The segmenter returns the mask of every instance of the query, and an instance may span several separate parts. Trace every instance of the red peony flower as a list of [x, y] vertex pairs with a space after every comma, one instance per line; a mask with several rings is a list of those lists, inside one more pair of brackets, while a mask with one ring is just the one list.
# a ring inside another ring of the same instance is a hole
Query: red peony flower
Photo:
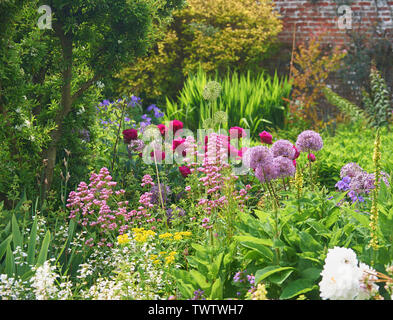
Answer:
[[189, 167], [185, 166], [181, 166], [180, 168], [179, 166], [179, 170], [183, 177], [187, 177], [190, 173], [191, 175], [191, 171]]
[[181, 121], [177, 120], [172, 120], [170, 123], [170, 128], [172, 128], [173, 132], [174, 135], [178, 130], [183, 129], [183, 123]]
[[157, 125], [158, 128], [159, 129], [162, 136], [164, 137], [166, 133], [168, 130], [168, 129], [164, 124], [161, 124]]
[[129, 144], [131, 141], [132, 140], [136, 140], [138, 136], [138, 131], [135, 129], [127, 129], [122, 132], [123, 134], [123, 138], [125, 143]]
[[246, 136], [246, 133], [244, 129], [240, 127], [235, 127], [237, 126], [230, 128], [229, 131], [229, 135], [235, 137], [241, 138]]
[[[187, 140], [183, 138], [184, 139], [179, 139], [173, 140], [173, 144], [172, 146], [173, 150], [176, 150], [177, 147], [182, 144]], [[183, 150], [182, 153], [183, 156], [186, 156], [186, 150]]]
[[272, 144], [272, 135], [269, 133], [265, 131], [264, 131], [259, 134], [259, 135], [262, 143], [271, 144]]

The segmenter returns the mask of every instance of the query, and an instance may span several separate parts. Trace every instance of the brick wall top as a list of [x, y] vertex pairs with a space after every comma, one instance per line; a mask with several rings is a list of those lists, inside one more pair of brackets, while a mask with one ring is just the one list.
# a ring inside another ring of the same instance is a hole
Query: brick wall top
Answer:
[[[337, 0], [273, 0], [276, 9], [280, 14], [283, 24], [283, 29], [278, 38], [285, 43], [292, 43], [294, 30], [296, 27], [296, 43], [302, 42], [308, 40], [313, 33], [318, 34], [327, 31], [324, 43], [346, 44], [348, 32], [363, 32], [371, 34], [372, 30], [376, 30], [378, 35], [393, 38], [393, 1], [377, 0], [372, 1], [356, 0], [339, 1]], [[347, 5], [350, 11], [346, 12], [338, 10], [343, 5]], [[352, 21], [343, 19], [344, 15], [349, 15]], [[340, 28], [339, 24], [340, 20], [342, 23]]]

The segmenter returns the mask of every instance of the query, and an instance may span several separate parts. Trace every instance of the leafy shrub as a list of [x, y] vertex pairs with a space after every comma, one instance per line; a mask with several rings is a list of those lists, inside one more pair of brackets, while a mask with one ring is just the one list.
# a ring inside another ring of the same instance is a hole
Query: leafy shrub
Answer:
[[253, 70], [260, 72], [263, 67], [261, 63], [271, 52], [277, 35], [281, 30], [281, 23], [276, 12], [274, 11], [270, 1], [265, 0], [257, 2], [250, 0], [241, 1], [231, 0], [206, 1], [200, 0], [190, 0], [187, 7], [175, 13], [171, 24], [163, 40], [149, 53], [148, 57], [139, 59], [136, 63], [123, 70], [119, 76], [124, 82], [121, 89], [124, 92], [132, 92], [144, 98], [159, 98], [162, 94], [173, 98], [181, 88], [185, 77], [197, 70], [200, 63], [205, 71], [210, 72], [218, 71], [225, 72], [229, 69], [238, 71]]
[[[273, 78], [264, 73], [259, 74], [254, 80], [249, 72], [245, 75], [240, 75], [236, 72], [227, 74], [221, 81], [218, 76], [211, 78], [203, 71], [199, 69], [195, 75], [191, 75], [186, 81], [183, 90], [181, 91], [177, 102], [173, 102], [167, 98], [166, 115], [167, 119], [171, 119], [175, 118], [183, 121], [186, 127], [191, 130], [195, 130], [202, 127], [203, 121], [211, 117], [211, 109], [218, 111], [225, 111], [228, 117], [228, 124], [223, 126], [225, 129], [239, 125], [250, 130], [252, 135], [257, 135], [265, 126], [278, 127], [283, 127], [287, 108], [284, 98], [288, 98], [291, 88], [290, 82], [285, 78], [281, 79], [275, 74]], [[213, 79], [221, 84], [221, 92], [217, 99], [213, 101], [204, 100], [203, 93], [204, 89], [207, 83]]]

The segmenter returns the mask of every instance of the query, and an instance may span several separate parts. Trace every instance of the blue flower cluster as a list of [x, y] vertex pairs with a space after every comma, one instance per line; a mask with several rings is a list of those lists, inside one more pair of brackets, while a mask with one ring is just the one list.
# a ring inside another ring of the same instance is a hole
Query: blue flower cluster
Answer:
[[352, 191], [350, 185], [351, 181], [351, 178], [348, 176], [346, 176], [341, 179], [343, 180], [338, 181], [335, 186], [339, 191], [346, 191], [350, 190], [347, 195], [350, 199], [351, 199], [352, 203], [359, 202], [363, 202], [365, 201], [363, 197], [357, 194], [357, 192], [353, 190]]

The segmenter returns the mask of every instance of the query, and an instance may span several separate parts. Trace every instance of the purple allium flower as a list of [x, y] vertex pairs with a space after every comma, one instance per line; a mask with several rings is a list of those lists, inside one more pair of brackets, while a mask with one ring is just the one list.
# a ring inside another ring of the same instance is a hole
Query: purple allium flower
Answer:
[[293, 147], [293, 144], [287, 140], [278, 140], [272, 145], [271, 150], [272, 152], [274, 157], [283, 156], [281, 157], [286, 157], [290, 159], [294, 159], [296, 151]]
[[351, 180], [351, 181], [349, 185], [351, 190], [352, 190], [359, 194], [364, 193], [368, 193], [373, 189], [375, 188], [375, 176], [364, 171], [360, 173], [359, 173], [354, 177]]
[[[258, 166], [255, 171], [255, 175], [260, 182], [262, 183], [270, 181], [275, 179], [278, 178], [278, 169], [276, 165], [273, 164], [275, 163], [269, 163], [268, 165], [262, 166]], [[291, 165], [293, 166], [292, 162]]]
[[249, 167], [253, 169], [255, 169], [259, 166], [266, 166], [272, 163], [273, 161], [273, 156], [270, 149], [268, 147], [264, 146], [257, 146], [252, 148], [251, 149], [249, 154], [247, 151], [247, 153], [249, 157]]
[[286, 157], [280, 156], [279, 156], [275, 158], [274, 157], [273, 164], [276, 168], [277, 172], [276, 171], [277, 177], [278, 178], [283, 178], [291, 176], [294, 176], [296, 169], [294, 165], [293, 166], [293, 161]]
[[299, 134], [299, 135], [296, 142], [296, 146], [299, 151], [302, 152], [318, 151], [322, 149], [323, 145], [323, 141], [320, 135], [316, 132], [312, 130], [306, 130]]
[[356, 176], [359, 173], [363, 172], [363, 169], [357, 164], [352, 162], [345, 165], [341, 168], [340, 175], [341, 178], [347, 177], [352, 178]]
[[152, 193], [151, 199], [151, 203], [156, 204], [157, 204], [161, 203], [161, 199], [159, 194], [159, 190], [161, 187], [161, 193], [164, 204], [167, 202], [168, 198], [172, 193], [172, 192], [169, 186], [167, 186], [161, 183], [159, 189], [158, 185], [153, 185], [150, 192]]

